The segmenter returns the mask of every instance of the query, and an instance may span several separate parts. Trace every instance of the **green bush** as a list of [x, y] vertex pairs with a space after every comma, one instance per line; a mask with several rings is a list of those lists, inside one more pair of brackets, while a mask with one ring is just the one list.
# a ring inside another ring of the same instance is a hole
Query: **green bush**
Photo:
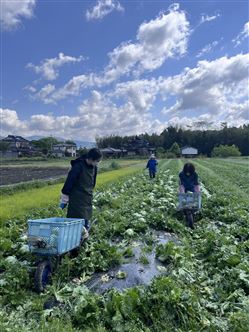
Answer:
[[175, 144], [174, 142], [168, 151], [168, 153], [172, 153], [176, 156], [180, 156], [181, 152], [180, 148], [178, 144], [178, 143], [175, 142]]
[[119, 169], [120, 167], [120, 165], [115, 161], [114, 161], [110, 164], [110, 168], [113, 169]]
[[172, 159], [176, 158], [176, 154], [172, 152], [167, 152], [165, 155], [166, 158], [168, 159]]
[[238, 157], [242, 154], [241, 153], [237, 146], [233, 145], [232, 146], [226, 145], [219, 145], [219, 146], [214, 148], [212, 151], [212, 157]]
[[158, 147], [156, 150], [156, 156], [159, 158], [164, 158], [165, 156], [166, 151], [165, 150], [163, 147]]

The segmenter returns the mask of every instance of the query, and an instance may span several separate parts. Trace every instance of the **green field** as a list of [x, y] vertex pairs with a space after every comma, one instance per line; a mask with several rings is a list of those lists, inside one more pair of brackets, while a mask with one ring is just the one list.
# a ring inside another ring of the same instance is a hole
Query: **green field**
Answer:
[[[35, 258], [27, 251], [25, 233], [27, 229], [26, 218], [33, 219], [64, 215], [57, 207], [61, 184], [22, 192], [2, 198], [3, 213], [1, 217], [0, 236], [0, 283], [1, 287], [0, 302], [0, 331], [23, 332], [31, 331], [96, 332], [201, 332], [248, 332], [249, 320], [249, 220], [248, 159], [193, 159], [202, 185], [202, 216], [196, 221], [194, 231], [186, 226], [184, 220], [176, 211], [177, 205], [178, 174], [186, 160], [161, 160], [159, 166], [159, 171], [155, 180], [150, 180], [144, 169], [144, 163], [134, 166], [100, 174], [98, 180], [94, 202], [94, 216], [97, 220], [87, 243], [82, 247], [78, 256], [73, 258], [66, 254], [57, 270], [53, 274], [52, 283], [44, 294], [38, 295], [33, 291], [33, 275]], [[131, 260], [138, 242], [143, 245], [143, 253], [139, 260], [143, 264], [145, 270], [150, 268], [147, 258], [154, 249], [160, 274], [147, 285], [140, 285], [121, 291], [114, 289], [102, 294], [92, 292], [86, 281], [97, 273], [103, 273], [103, 284], [121, 276], [124, 284], [129, 281], [129, 275], [122, 274], [122, 267]], [[162, 244], [156, 240], [156, 233], [170, 235], [175, 239]], [[58, 305], [49, 309], [43, 307], [52, 298], [56, 299]], [[118, 275], [110, 276], [110, 270], [121, 267]]]
[[[53, 205], [59, 204], [60, 194], [63, 183], [61, 180], [61, 183], [55, 185], [51, 184], [40, 188], [29, 189], [24, 191], [19, 192], [13, 195], [1, 195], [1, 199], [0, 222], [3, 222], [8, 219], [17, 218], [23, 216], [28, 212], [35, 208], [45, 208], [49, 205]], [[97, 188], [115, 180], [121, 177], [126, 176], [135, 172], [144, 167], [144, 163], [138, 162], [137, 161], [132, 164], [134, 166], [125, 167], [128, 163], [125, 161], [121, 163], [123, 167], [117, 170], [109, 171], [98, 175], [96, 184]]]
[[[66, 168], [70, 167], [70, 162], [72, 159], [72, 157], [68, 158], [55, 159], [39, 160], [32, 160], [30, 161], [29, 159], [21, 160], [16, 159], [12, 160], [1, 160], [1, 166], [8, 167], [45, 167], [43, 168], [50, 167], [59, 167]], [[99, 165], [100, 169], [102, 168], [109, 167], [112, 162], [116, 162], [122, 167], [129, 166], [137, 163], [141, 161], [142, 160], [132, 159], [103, 159]]]

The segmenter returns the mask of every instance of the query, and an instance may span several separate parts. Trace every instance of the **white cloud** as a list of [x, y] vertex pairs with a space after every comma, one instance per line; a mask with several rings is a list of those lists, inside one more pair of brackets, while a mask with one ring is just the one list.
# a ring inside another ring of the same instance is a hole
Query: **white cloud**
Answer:
[[[76, 139], [93, 139], [98, 135], [106, 135], [117, 134], [128, 135], [146, 132], [150, 133], [155, 132], [159, 133], [166, 127], [170, 125], [191, 129], [200, 128], [204, 129], [211, 128], [219, 128], [222, 122], [227, 122], [229, 126], [238, 126], [249, 122], [248, 81], [247, 73], [249, 68], [249, 54], [239, 54], [233, 57], [224, 57], [211, 61], [199, 61], [195, 68], [185, 68], [181, 74], [166, 78], [162, 77], [149, 80], [136, 80], [117, 84], [115, 90], [108, 93], [102, 93], [93, 89], [90, 97], [82, 102], [78, 108], [76, 115], [37, 114], [24, 121], [20, 120], [15, 110], [6, 109], [1, 111], [2, 134], [16, 133], [24, 136], [37, 135], [48, 135], [56, 133], [57, 136]], [[174, 100], [172, 104], [164, 107], [161, 114], [155, 113], [156, 101], [159, 97], [167, 103]], [[48, 85], [44, 93], [49, 91], [54, 89], [53, 85]], [[113, 102], [118, 99], [118, 103]]]
[[34, 94], [36, 91], [37, 93], [37, 90], [34, 86], [28, 85], [24, 87], [24, 90]]
[[209, 114], [202, 114], [202, 115], [190, 118], [188, 117], [183, 116], [183, 117], [178, 116], [174, 116], [168, 121], [167, 122], [167, 126], [171, 126], [180, 128], [185, 129], [192, 129], [190, 130], [199, 129], [211, 129], [209, 128], [215, 129], [219, 129], [220, 127], [220, 123], [214, 121], [212, 116]]
[[243, 40], [249, 37], [249, 22], [246, 22], [244, 26], [242, 31], [240, 32], [236, 38], [231, 41], [235, 44], [235, 47], [239, 46]]
[[145, 110], [142, 112], [137, 112], [137, 110], [132, 103], [128, 101], [120, 106], [118, 106], [106, 96], [97, 91], [94, 90], [90, 98], [82, 103], [79, 108], [80, 120], [79, 124], [84, 125], [90, 131], [94, 132], [96, 137], [97, 134], [104, 135], [118, 134], [122, 133], [126, 135], [135, 134], [139, 132], [143, 132], [145, 127], [147, 132], [152, 132], [163, 128], [162, 127], [160, 121], [153, 119], [150, 113]]
[[205, 54], [209, 53], [218, 45], [218, 41], [213, 41], [213, 42], [208, 44], [200, 50], [196, 56], [197, 58], [201, 57]]
[[27, 64], [27, 68], [30, 68], [36, 72], [34, 73], [40, 74], [47, 80], [54, 80], [58, 77], [59, 73], [59, 68], [66, 64], [71, 63], [77, 63], [82, 61], [86, 59], [82, 56], [79, 56], [78, 58], [70, 56], [64, 55], [63, 53], [59, 53], [57, 57], [43, 60], [40, 65], [35, 65], [31, 63]]
[[212, 21], [220, 17], [221, 16], [218, 12], [217, 14], [215, 14], [211, 16], [207, 15], [208, 14], [203, 14], [201, 15], [200, 24], [204, 24], [203, 23]]
[[234, 120], [238, 117], [247, 121], [248, 119], [248, 114], [246, 110], [248, 106], [248, 80], [249, 58], [249, 54], [239, 54], [230, 58], [224, 57], [211, 61], [199, 61], [197, 67], [191, 69], [187, 68], [181, 74], [162, 80], [158, 83], [162, 94], [170, 95], [176, 97], [176, 102], [170, 107], [166, 107], [161, 111], [168, 116], [172, 116], [175, 114], [183, 114], [190, 111], [192, 116], [199, 115], [207, 113], [214, 116], [216, 120], [229, 118]]
[[125, 10], [124, 9], [119, 2], [120, 1], [114, 0], [98, 0], [96, 4], [91, 10], [87, 10], [86, 13], [86, 18], [88, 21], [91, 20], [100, 20], [111, 13], [111, 12], [116, 11], [122, 12]]
[[249, 121], [245, 121], [243, 118], [237, 117], [230, 117], [232, 118], [227, 117], [224, 122], [224, 120], [218, 120], [214, 117], [209, 114], [203, 114], [203, 115], [195, 117], [190, 118], [188, 117], [181, 117], [177, 116], [173, 117], [166, 123], [166, 127], [171, 126], [181, 128], [187, 130], [187, 129], [192, 130], [200, 130], [214, 129], [218, 130], [222, 128], [222, 123], [227, 122], [228, 123], [228, 127], [237, 127], [242, 126], [246, 123], [249, 124]]
[[190, 32], [189, 23], [184, 12], [182, 11], [177, 11], [178, 7], [171, 7], [168, 13], [161, 13], [157, 18], [150, 21], [142, 23], [139, 28], [137, 34], [137, 43], [132, 43], [128, 42], [122, 44], [116, 48], [109, 54], [110, 58], [110, 63], [106, 70], [106, 76], [110, 75], [115, 78], [119, 77], [122, 73], [128, 73], [132, 70], [136, 74], [140, 74], [146, 71], [152, 71], [158, 68], [169, 58], [180, 56], [183, 56], [187, 50], [188, 37]]
[[16, 111], [15, 110], [7, 109], [0, 108], [0, 117], [1, 131], [1, 135], [6, 135], [11, 133], [13, 134], [17, 134], [26, 130], [26, 125], [25, 121], [21, 121], [18, 117], [18, 115]]
[[199, 61], [196, 67], [192, 68], [186, 68], [178, 75], [173, 76], [166, 78], [161, 76], [157, 79], [129, 81], [117, 84], [114, 91], [109, 94], [110, 96], [129, 101], [138, 112], [148, 111], [155, 108], [157, 98], [165, 102], [165, 106], [160, 112], [168, 118], [185, 116], [190, 118], [195, 117], [199, 117], [204, 114], [208, 114], [216, 120], [229, 118], [231, 121], [231, 116], [249, 121], [248, 108], [248, 82], [249, 54], [240, 54], [230, 58], [224, 57], [211, 61]]
[[136, 134], [144, 131], [146, 127], [146, 132], [161, 132], [165, 126], [159, 120], [153, 119], [150, 113], [146, 111], [138, 114], [132, 103], [128, 102], [120, 106], [118, 106], [114, 103], [106, 96], [94, 89], [89, 99], [84, 100], [78, 108], [78, 113], [73, 116], [66, 115], [58, 116], [51, 114], [39, 114], [31, 116], [29, 120], [21, 121], [18, 117], [16, 111], [3, 110], [3, 120], [2, 133], [5, 135], [15, 132], [14, 133], [25, 136], [35, 135], [39, 134], [44, 136], [52, 134], [61, 137], [77, 139], [93, 139], [98, 135], [122, 134], [129, 135]]
[[36, 4], [36, 0], [32, 0], [12, 1], [0, 0], [1, 12], [1, 26], [2, 26], [4, 30], [11, 30], [18, 27], [21, 23], [22, 18], [32, 18], [33, 16], [33, 12]]
[[184, 11], [179, 11], [179, 5], [175, 4], [169, 7], [169, 13], [161, 13], [158, 17], [151, 21], [142, 23], [139, 27], [137, 34], [137, 43], [127, 42], [122, 43], [111, 52], [109, 54], [110, 62], [104, 69], [102, 73], [94, 73], [78, 75], [74, 77], [62, 87], [51, 93], [50, 98], [52, 103], [70, 96], [78, 96], [86, 87], [99, 87], [111, 84], [123, 76], [135, 75], [137, 77], [143, 73], [155, 70], [162, 66], [167, 59], [183, 56], [187, 50], [188, 39], [190, 32], [190, 26]]
[[150, 80], [138, 80], [127, 82], [117, 84], [114, 91], [109, 95], [115, 98], [122, 98], [127, 101], [130, 102], [137, 111], [139, 113], [147, 111], [152, 107], [158, 92], [158, 83], [156, 79], [152, 79]]
[[[202, 121], [204, 116], [208, 115], [213, 126], [217, 123], [224, 121], [234, 124], [248, 122], [248, 84], [249, 54], [239, 54], [233, 57], [224, 57], [211, 61], [199, 61], [195, 68], [185, 68], [180, 74], [166, 78], [164, 77], [129, 81], [117, 84], [114, 89], [104, 94], [94, 90], [90, 98], [84, 101], [79, 108], [79, 116], [75, 120], [74, 129], [69, 126], [71, 133], [75, 130], [77, 125], [81, 126], [97, 134], [104, 134], [120, 132], [124, 134], [147, 131], [151, 130], [151, 123], [156, 128], [162, 128], [172, 119], [183, 118], [186, 123], [188, 118], [191, 123]], [[55, 90], [53, 86], [48, 85], [42, 97], [46, 100], [50, 98], [46, 93]], [[156, 100], [165, 101], [165, 106], [159, 115]], [[79, 82], [70, 89], [79, 89]], [[158, 116], [166, 119], [162, 122], [158, 120]], [[81, 84], [86, 78], [82, 76]]]
[[51, 84], [47, 84], [47, 85], [43, 87], [40, 91], [35, 93], [32, 98], [39, 100], [41, 100], [44, 104], [55, 103], [55, 101], [50, 97], [51, 95], [55, 90], [55, 86]]

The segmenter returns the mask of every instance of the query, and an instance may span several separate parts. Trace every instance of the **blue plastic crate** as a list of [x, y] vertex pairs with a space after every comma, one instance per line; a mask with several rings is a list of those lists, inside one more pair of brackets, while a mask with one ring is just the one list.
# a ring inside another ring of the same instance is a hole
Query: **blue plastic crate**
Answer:
[[29, 247], [32, 253], [43, 255], [59, 255], [69, 251], [79, 246], [81, 238], [82, 233], [82, 229], [85, 223], [84, 219], [62, 218], [48, 218], [46, 219], [28, 220], [28, 239]]
[[200, 192], [196, 192], [192, 193], [193, 192], [188, 192], [186, 193], [180, 193], [178, 194], [179, 204], [178, 209], [186, 209], [188, 208], [201, 209], [201, 194]]

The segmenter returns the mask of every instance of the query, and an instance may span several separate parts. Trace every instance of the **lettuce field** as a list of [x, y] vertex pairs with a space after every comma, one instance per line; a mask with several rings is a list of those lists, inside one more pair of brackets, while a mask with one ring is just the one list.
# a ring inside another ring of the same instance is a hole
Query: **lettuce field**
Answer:
[[[51, 331], [126, 332], [188, 332], [192, 331], [223, 332], [249, 332], [249, 168], [248, 159], [193, 159], [202, 185], [202, 210], [193, 230], [186, 226], [182, 217], [177, 211], [178, 174], [185, 160], [161, 160], [156, 179], [150, 180], [146, 171], [138, 168], [102, 185], [98, 185], [94, 198], [94, 223], [88, 240], [84, 243], [76, 257], [66, 254], [57, 268], [53, 271], [52, 280], [43, 294], [34, 293], [34, 276], [36, 257], [30, 254], [27, 244], [27, 220], [32, 219], [65, 216], [65, 212], [58, 208], [59, 191], [61, 186], [39, 188], [22, 201], [18, 195], [26, 195], [25, 191], [20, 193], [3, 194], [1, 198], [1, 208], [6, 213], [1, 215], [0, 223], [0, 331], [7, 332]], [[43, 196], [43, 204], [37, 207], [36, 202], [40, 190]], [[8, 203], [12, 208], [8, 215]], [[23, 201], [25, 208], [20, 210]], [[102, 177], [109, 176], [107, 171]], [[48, 203], [45, 194], [47, 189]]]

